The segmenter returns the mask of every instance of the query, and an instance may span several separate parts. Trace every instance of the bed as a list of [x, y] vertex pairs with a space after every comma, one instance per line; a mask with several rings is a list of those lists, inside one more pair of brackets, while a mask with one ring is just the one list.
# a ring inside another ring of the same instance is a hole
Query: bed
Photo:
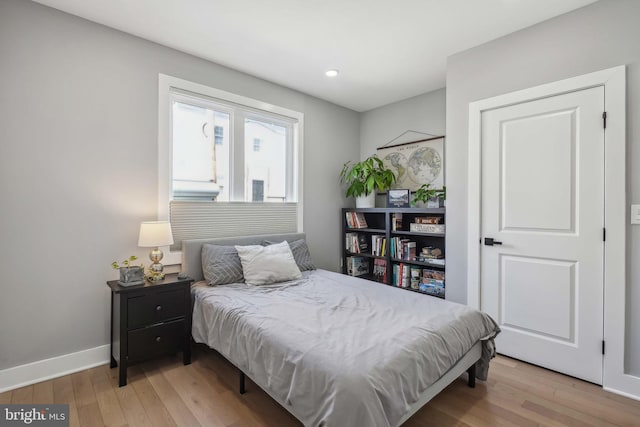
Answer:
[[469, 383], [472, 387], [476, 377], [486, 379], [489, 360], [495, 353], [492, 340], [499, 331], [495, 322], [487, 315], [465, 306], [349, 276], [323, 270], [304, 271], [299, 279], [262, 286], [248, 286], [242, 282], [212, 287], [203, 281], [201, 254], [203, 245], [247, 245], [304, 239], [304, 234], [254, 236], [225, 239], [203, 239], [184, 241], [182, 272], [197, 281], [191, 289], [194, 301], [192, 335], [196, 342], [205, 344], [219, 352], [252, 380], [307, 427], [326, 426], [399, 426], [427, 402], [465, 371], [469, 372]]

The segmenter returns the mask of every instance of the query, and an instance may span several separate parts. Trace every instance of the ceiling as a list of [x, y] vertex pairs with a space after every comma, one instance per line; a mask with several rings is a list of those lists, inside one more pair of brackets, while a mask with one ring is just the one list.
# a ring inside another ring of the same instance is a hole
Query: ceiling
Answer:
[[[364, 111], [444, 87], [447, 56], [456, 53], [591, 3], [596, 0], [318, 0], [35, 0], [40, 3], [300, 91], [358, 111]], [[339, 69], [341, 74], [334, 78], [325, 77], [325, 71], [332, 68]]]

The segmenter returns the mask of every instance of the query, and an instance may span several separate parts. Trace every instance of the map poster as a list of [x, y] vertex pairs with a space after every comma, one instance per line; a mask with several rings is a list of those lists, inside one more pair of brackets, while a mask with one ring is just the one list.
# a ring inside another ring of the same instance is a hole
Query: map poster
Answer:
[[441, 189], [444, 184], [444, 137], [430, 139], [378, 148], [378, 156], [383, 162], [385, 166], [393, 171], [396, 176], [396, 181], [392, 187], [408, 189], [413, 192], [425, 183], [429, 183], [433, 189]]

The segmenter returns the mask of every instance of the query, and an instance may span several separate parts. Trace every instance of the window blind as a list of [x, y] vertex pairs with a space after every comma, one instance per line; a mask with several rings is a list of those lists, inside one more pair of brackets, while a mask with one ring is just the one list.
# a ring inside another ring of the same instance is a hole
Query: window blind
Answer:
[[174, 200], [170, 202], [170, 218], [174, 240], [171, 250], [181, 250], [182, 240], [204, 238], [211, 238], [266, 234], [294, 233], [298, 232], [297, 203], [256, 203], [234, 202], [190, 201]]

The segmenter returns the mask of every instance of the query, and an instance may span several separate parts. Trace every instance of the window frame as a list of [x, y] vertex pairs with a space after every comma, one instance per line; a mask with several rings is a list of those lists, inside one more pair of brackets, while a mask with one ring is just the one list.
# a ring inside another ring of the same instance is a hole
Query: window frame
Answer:
[[[230, 126], [234, 130], [232, 134], [242, 136], [241, 144], [244, 144], [244, 129], [239, 133], [235, 131], [238, 127], [244, 127], [245, 118], [251, 118], [253, 113], [258, 120], [266, 118], [281, 123], [289, 123], [291, 127], [290, 138], [291, 150], [287, 150], [288, 156], [292, 156], [291, 162], [292, 168], [288, 168], [287, 179], [287, 194], [293, 196], [297, 207], [297, 224], [298, 232], [303, 232], [303, 156], [304, 114], [299, 112], [251, 98], [160, 73], [158, 77], [158, 197], [157, 220], [169, 220], [169, 205], [172, 193], [172, 103], [174, 94], [196, 101], [203, 97], [209, 98], [214, 105], [217, 99], [222, 109], [228, 109], [227, 103], [234, 104], [246, 110], [240, 116], [234, 109]], [[230, 145], [230, 174], [234, 177], [229, 180], [231, 200], [244, 199], [246, 191], [243, 179], [244, 173], [239, 174], [237, 165], [244, 164], [244, 155], [233, 150], [236, 143], [232, 141]], [[171, 252], [167, 246], [165, 253], [165, 265], [181, 264], [181, 251]], [[242, 181], [242, 186], [236, 184]]]

